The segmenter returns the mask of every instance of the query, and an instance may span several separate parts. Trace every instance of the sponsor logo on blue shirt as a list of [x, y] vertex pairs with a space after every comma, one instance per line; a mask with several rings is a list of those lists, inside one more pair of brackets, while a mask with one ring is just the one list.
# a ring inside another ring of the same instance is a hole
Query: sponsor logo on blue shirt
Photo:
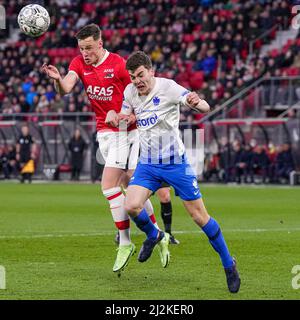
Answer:
[[157, 123], [158, 116], [155, 113], [154, 115], [148, 118], [144, 119], [138, 119], [137, 122], [137, 126], [140, 127], [146, 127], [151, 126]]

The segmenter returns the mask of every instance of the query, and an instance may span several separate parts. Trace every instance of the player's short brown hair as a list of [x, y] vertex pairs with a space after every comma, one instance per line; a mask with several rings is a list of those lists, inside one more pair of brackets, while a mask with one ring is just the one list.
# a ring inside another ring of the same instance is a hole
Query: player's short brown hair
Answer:
[[148, 70], [152, 68], [152, 64], [151, 60], [148, 55], [147, 55], [142, 51], [138, 51], [133, 53], [128, 57], [126, 64], [126, 69], [131, 71], [133, 72], [138, 68], [141, 66], [143, 66]]
[[75, 36], [77, 40], [83, 40], [87, 38], [92, 36], [94, 40], [99, 40], [101, 37], [101, 31], [99, 26], [95, 24], [90, 24], [88, 25], [87, 25], [78, 31], [78, 32]]

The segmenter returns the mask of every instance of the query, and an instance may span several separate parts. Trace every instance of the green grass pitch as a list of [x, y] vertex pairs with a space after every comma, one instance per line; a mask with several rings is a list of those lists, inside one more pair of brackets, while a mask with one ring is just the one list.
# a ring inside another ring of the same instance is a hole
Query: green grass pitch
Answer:
[[[115, 231], [108, 206], [100, 191], [99, 185], [85, 184], [42, 184], [22, 185], [11, 183], [0, 183], [0, 264], [6, 268], [6, 290], [0, 290], [0, 299], [160, 299], [164, 300], [171, 299], [300, 299], [300, 291], [292, 288], [292, 267], [300, 264], [300, 188], [278, 187], [239, 187], [202, 185], [201, 189], [209, 212], [220, 224], [231, 252], [237, 259], [242, 282], [240, 292], [234, 296], [227, 291], [225, 275], [218, 257], [209, 244], [206, 237], [192, 221], [185, 211], [178, 197], [173, 197], [173, 229], [176, 236], [182, 243], [178, 246], [170, 246], [171, 254], [171, 262], [167, 270], [161, 267], [157, 251], [154, 252], [150, 260], [142, 264], [137, 261], [137, 253], [132, 259], [120, 278], [111, 271], [116, 254], [116, 246], [114, 242]], [[132, 238], [139, 251], [145, 236], [132, 225]], [[161, 226], [158, 201], [156, 197], [152, 198], [158, 221]]]

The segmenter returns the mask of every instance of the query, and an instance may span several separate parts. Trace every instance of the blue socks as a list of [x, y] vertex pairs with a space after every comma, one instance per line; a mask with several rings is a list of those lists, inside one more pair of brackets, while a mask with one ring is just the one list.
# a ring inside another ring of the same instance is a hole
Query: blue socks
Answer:
[[208, 222], [202, 229], [209, 239], [209, 241], [213, 247], [214, 249], [219, 255], [221, 259], [224, 268], [229, 268], [233, 266], [233, 260], [230, 254], [220, 228], [217, 222], [217, 221], [212, 218], [208, 221]]
[[145, 233], [146, 233], [148, 239], [155, 240], [157, 239], [158, 233], [159, 232], [158, 230], [152, 222], [149, 217], [145, 209], [143, 209], [139, 214], [139, 215], [134, 218], [133, 219], [133, 220], [136, 224], [137, 227]]

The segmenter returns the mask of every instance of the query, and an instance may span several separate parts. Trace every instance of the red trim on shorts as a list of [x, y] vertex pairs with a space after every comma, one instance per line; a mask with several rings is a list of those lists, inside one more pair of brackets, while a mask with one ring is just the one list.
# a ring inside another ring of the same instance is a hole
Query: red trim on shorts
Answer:
[[119, 192], [111, 196], [107, 197], [108, 202], [109, 201], [114, 199], [120, 196], [121, 194], [122, 196], [122, 192]]
[[129, 228], [130, 226], [130, 221], [129, 219], [127, 220], [116, 222], [115, 223], [116, 227], [120, 230], [125, 230]]

